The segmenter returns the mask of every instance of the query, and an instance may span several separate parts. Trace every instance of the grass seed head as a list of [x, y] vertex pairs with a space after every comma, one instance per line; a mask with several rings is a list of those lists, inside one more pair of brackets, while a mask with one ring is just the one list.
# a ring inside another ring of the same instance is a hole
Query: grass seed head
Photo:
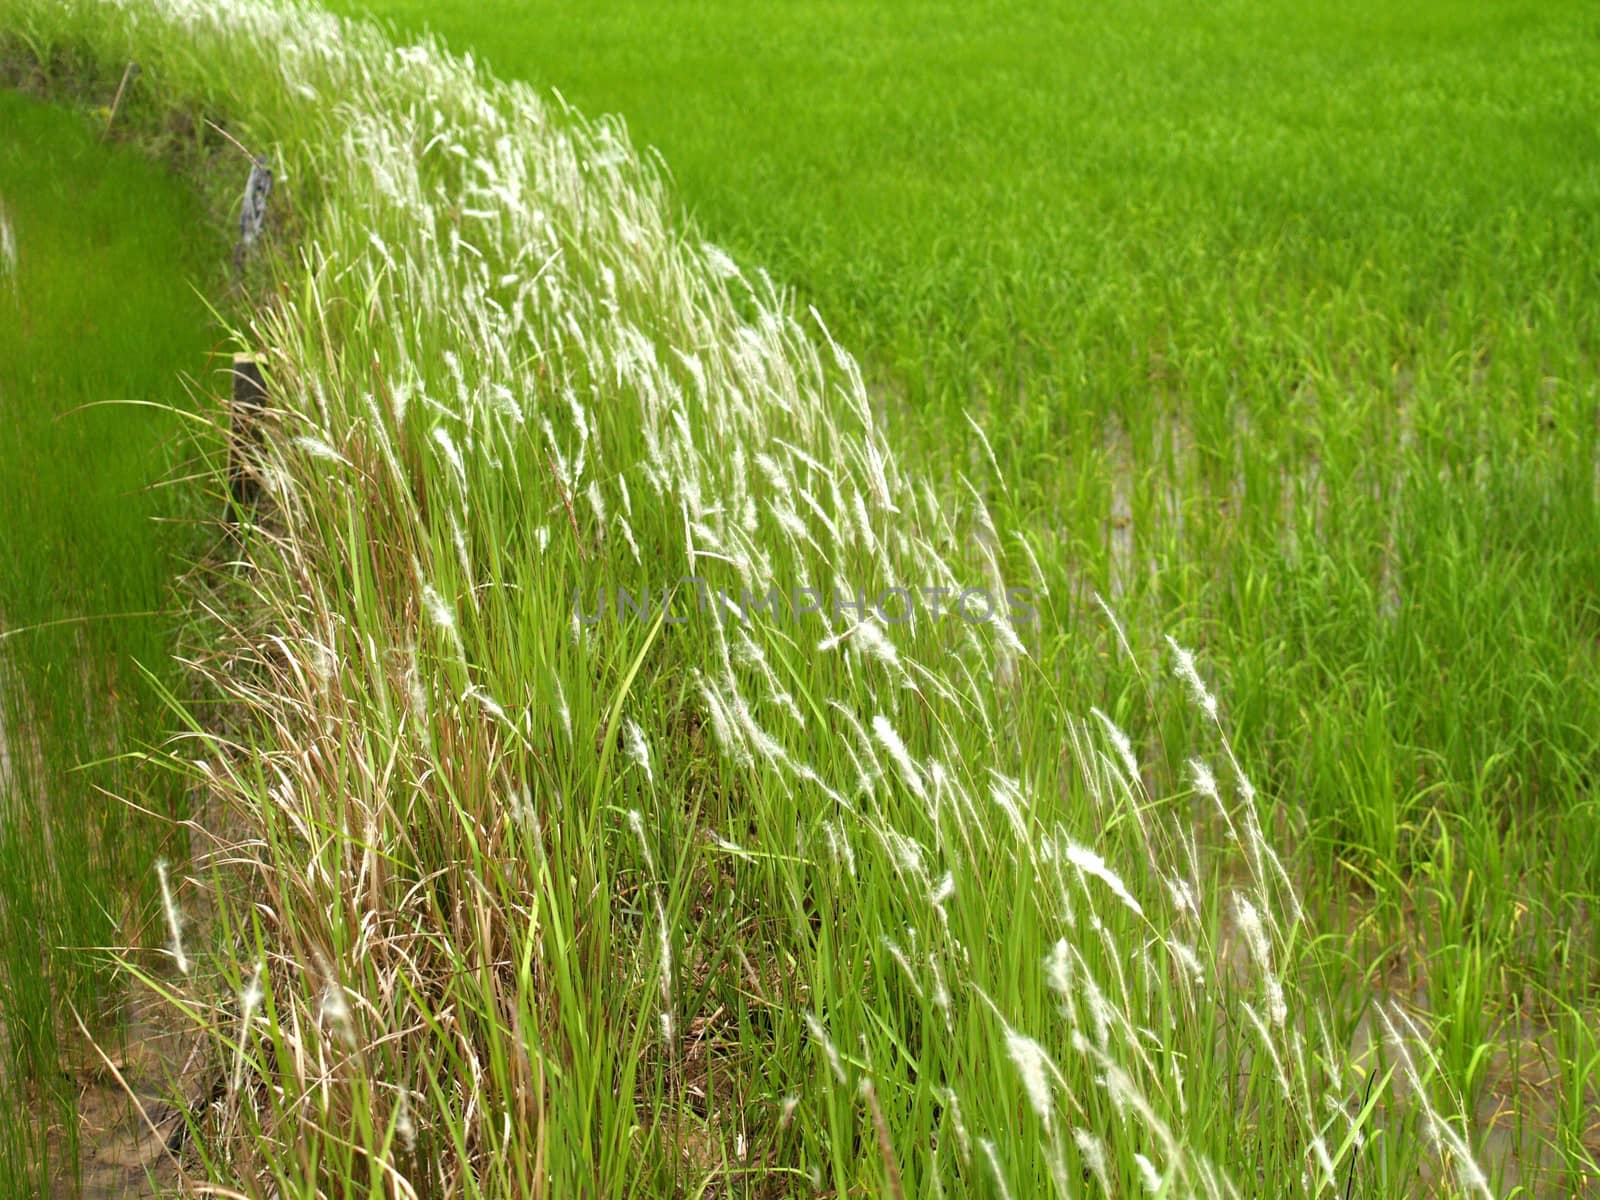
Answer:
[[176, 904], [168, 873], [168, 866], [165, 860], [158, 860], [156, 866], [160, 888], [163, 910], [169, 933], [169, 952], [180, 974], [187, 976], [190, 972], [190, 961], [185, 951], [182, 935], [182, 916]]
[[1053, 1092], [1050, 1078], [1051, 1070], [1048, 1057], [1043, 1048], [1037, 1041], [1008, 1029], [1005, 1036], [1007, 1052], [1020, 1075], [1031, 1106], [1042, 1123], [1048, 1127], [1053, 1117]]

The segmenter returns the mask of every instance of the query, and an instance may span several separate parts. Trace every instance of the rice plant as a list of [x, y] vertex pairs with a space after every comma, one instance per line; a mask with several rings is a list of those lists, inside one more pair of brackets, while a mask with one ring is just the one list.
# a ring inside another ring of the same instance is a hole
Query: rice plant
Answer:
[[142, 908], [154, 894], [150, 862], [174, 831], [130, 809], [171, 815], [180, 809], [167, 774], [139, 772], [139, 755], [164, 737], [166, 714], [145, 680], [181, 689], [180, 671], [171, 658], [176, 618], [169, 606], [174, 577], [194, 555], [194, 490], [173, 479], [191, 450], [181, 415], [191, 403], [184, 378], [203, 375], [208, 334], [205, 307], [193, 289], [206, 280], [204, 215], [191, 187], [130, 147], [107, 147], [78, 113], [6, 90], [0, 96], [0, 315], [0, 493], [0, 1080], [0, 1191], [28, 1195], [57, 1166], [71, 1177], [78, 1123], [72, 1114], [85, 1066], [96, 1060], [79, 1033], [76, 1017], [108, 1047], [122, 1046], [124, 982], [111, 970], [107, 950], [142, 938]]

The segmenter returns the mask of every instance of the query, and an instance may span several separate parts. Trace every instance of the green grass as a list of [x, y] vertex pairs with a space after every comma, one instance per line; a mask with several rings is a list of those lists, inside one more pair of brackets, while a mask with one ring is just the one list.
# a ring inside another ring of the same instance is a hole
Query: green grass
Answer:
[[138, 920], [151, 895], [144, 882], [167, 834], [151, 823], [133, 819], [115, 795], [176, 815], [176, 792], [165, 777], [142, 774], [123, 759], [158, 741], [167, 725], [144, 671], [173, 687], [171, 585], [194, 541], [192, 487], [159, 487], [185, 455], [190, 436], [172, 410], [190, 408], [179, 372], [200, 376], [206, 361], [208, 313], [192, 286], [209, 273], [219, 240], [189, 185], [135, 151], [100, 142], [97, 128], [79, 114], [0, 90], [0, 205], [16, 255], [0, 267], [0, 584], [0, 714], [10, 755], [11, 777], [0, 780], [0, 1020], [4, 1030], [6, 1100], [0, 1110], [0, 1175], [9, 1194], [25, 1194], [47, 1171], [43, 1132], [55, 1124], [73, 1154], [72, 1080], [58, 1072], [59, 1045], [74, 1029], [71, 1011], [114, 1040], [122, 984], [111, 976], [103, 950], [140, 936]]
[[[1497, 885], [1543, 863], [1547, 836], [1595, 845], [1594, 779], [1600, 763], [1600, 514], [1595, 495], [1600, 310], [1587, 248], [1600, 236], [1600, 107], [1590, 87], [1600, 48], [1582, 5], [1431, 4], [1397, 17], [1386, 6], [1142, 3], [1074, 13], [1055, 5], [717, 4], [386, 3], [347, 6], [435, 30], [503, 72], [556, 88], [586, 112], [620, 112], [638, 141], [660, 147], [685, 204], [708, 235], [813, 301], [887, 396], [890, 422], [932, 472], [982, 465], [963, 411], [982, 423], [1011, 491], [993, 497], [1008, 525], [1026, 530], [1059, 594], [1060, 676], [1082, 690], [1096, 672], [1082, 624], [1096, 590], [1145, 633], [1177, 630], [1225, 663], [1240, 742], [1311, 830], [1323, 865], [1343, 858], [1367, 877], [1406, 871], [1428, 856], [1432, 812], [1539, 831]], [[1552, 894], [1594, 893], [1600, 857], [1564, 861]], [[1111, 514], [1129, 524], [1120, 559]]]
[[[412, 3], [340, 4], [437, 31], [503, 73], [557, 88], [584, 111], [621, 113], [638, 141], [659, 147], [686, 203], [710, 236], [814, 298], [840, 331], [915, 401], [992, 398], [1024, 423], [993, 435], [1025, 447], [1035, 431], [1096, 436], [1077, 421], [1164, 401], [1189, 409], [1238, 401], [1259, 417], [1276, 415], [1287, 388], [1336, 370], [1345, 381], [1390, 387], [1394, 370], [1442, 364], [1497, 332], [1500, 353], [1535, 336], [1559, 348], [1595, 334], [1578, 292], [1585, 267], [1562, 257], [1592, 232], [1600, 177], [1589, 77], [1597, 52], [1583, 5], [1427, 4], [1398, 17], [1383, 5], [1206, 4], [1149, 0], [1089, 12], [1036, 3], [789, 5], [780, 14], [739, 0], [700, 4]], [[1559, 329], [1519, 330], [1514, 318], [1526, 310], [1559, 320]]]
[[[595, 110], [618, 109], [671, 166], [674, 193], [607, 128], [309, 14], [244, 4], [225, 21], [150, 5], [148, 18], [7, 0], [45, 61], [144, 62], [148, 112], [213, 110], [281, 161], [307, 253], [272, 260], [275, 302], [242, 338], [268, 347], [284, 432], [267, 450], [281, 509], [252, 550], [256, 573], [201, 674], [244, 717], [173, 768], [228, 800], [243, 835], [194, 979], [164, 983], [215, 1042], [228, 1102], [201, 1134], [205, 1172], [256, 1195], [366, 1195], [394, 1171], [424, 1194], [998, 1194], [1069, 1193], [1104, 1160], [1103, 1191], [1133, 1195], [1148, 1163], [1178, 1194], [1377, 1195], [1592, 1188], [1597, 964], [1600, 506], [1597, 497], [1595, 39], [1578, 7], [1296, 8], [1152, 4], [1078, 16], [1047, 8], [657, 6], [446, 6], [424, 14], [459, 44]], [[896, 652], [771, 620], [571, 630], [570, 593], [673, 580], [693, 568], [724, 588], [1005, 579], [1049, 588], [1025, 661], [995, 632], [919, 623], [889, 630]], [[1539, 1152], [1505, 1157], [1487, 1127], [1499, 1092]], [[1199, 681], [1173, 681], [1169, 631], [1220, 681], [1220, 721]], [[865, 381], [798, 312], [810, 300], [864, 365]], [[744, 282], [698, 246], [703, 233], [736, 252]], [[1290, 854], [1309, 920], [1272, 863]], [[766, 289], [755, 268], [800, 288], [800, 306]], [[1122, 749], [1091, 705], [1134, 735]]]
[[[1600, 283], [1589, 250], [1600, 236], [1600, 38], [1581, 4], [1318, 5], [1148, 2], [1069, 11], [1058, 5], [754, 4], [356, 3], [338, 6], [433, 30], [501, 71], [556, 89], [586, 112], [619, 112], [638, 141], [659, 147], [687, 207], [708, 236], [795, 288], [863, 358], [889, 422], [922, 470], [986, 473], [965, 412], [983, 427], [1008, 488], [985, 488], [1002, 526], [1026, 531], [1054, 594], [1044, 662], [1058, 686], [1169, 747], [1160, 781], [1180, 780], [1194, 726], [1183, 710], [1150, 704], [1111, 661], [1095, 592], [1110, 598], [1138, 643], [1172, 630], [1226, 674], [1229, 721], [1303, 867], [1313, 908], [1377, 908], [1383, 969], [1434, 989], [1458, 977], [1460, 1011], [1509, 1017], [1531, 985], [1547, 1018], [1591, 1009], [1600, 971], [1600, 797]], [[1457, 1079], [1473, 1077], [1477, 1037], [1452, 1058]], [[1488, 965], [1457, 977], [1457, 952]]]

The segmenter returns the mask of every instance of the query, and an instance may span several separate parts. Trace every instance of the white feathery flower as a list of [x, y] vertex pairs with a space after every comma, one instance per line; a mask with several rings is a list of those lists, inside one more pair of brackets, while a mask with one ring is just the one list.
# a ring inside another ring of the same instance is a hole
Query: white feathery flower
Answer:
[[409, 1153], [415, 1151], [416, 1139], [416, 1131], [410, 1112], [409, 1096], [407, 1090], [402, 1086], [397, 1097], [394, 1122], [396, 1133], [400, 1139], [402, 1145]]
[[1175, 675], [1187, 685], [1194, 701], [1211, 720], [1216, 720], [1218, 715], [1218, 704], [1215, 697], [1202, 680], [1198, 672], [1193, 654], [1181, 646], [1169, 635], [1166, 639], [1175, 656]]
[[738, 732], [736, 720], [721, 696], [703, 675], [699, 680], [701, 693], [711, 720], [713, 733], [717, 744], [740, 765], [749, 765], [750, 754]]
[[0, 205], [0, 278], [16, 275], [18, 255], [14, 233], [3, 205]]
[[867, 619], [838, 634], [825, 639], [818, 644], [819, 651], [827, 652], [848, 639], [863, 655], [877, 660], [890, 668], [898, 671], [902, 668], [897, 648], [875, 621]]
[[1239, 1007], [1256, 1031], [1273, 1069], [1273, 1074], [1285, 1102], [1294, 1103], [1293, 1091], [1282, 1059], [1266, 1022], [1248, 1000], [1240, 1000]]
[[927, 873], [923, 858], [925, 849], [915, 838], [904, 835], [893, 829], [884, 828], [877, 831], [880, 839], [902, 873], [927, 883]]
[[940, 1097], [951, 1118], [952, 1125], [956, 1135], [956, 1143], [959, 1156], [963, 1162], [969, 1161], [971, 1153], [971, 1144], [958, 1096], [953, 1089], [946, 1087], [940, 1091]]
[[1006, 1033], [1007, 1051], [1018, 1071], [1032, 1107], [1043, 1124], [1049, 1127], [1053, 1116], [1053, 1092], [1051, 1087], [1049, 1061], [1043, 1047], [1033, 1039], [1008, 1029]]
[[875, 551], [877, 543], [863, 497], [859, 489], [852, 489], [850, 498], [852, 502], [851, 512], [854, 517], [858, 536], [862, 545], [869, 549]]
[[631, 525], [625, 516], [619, 513], [615, 521], [621, 529], [624, 540], [635, 562], [642, 563], [643, 559], [640, 548], [635, 538]]
[[1143, 1153], [1135, 1152], [1133, 1156], [1139, 1170], [1144, 1188], [1153, 1196], [1161, 1192], [1163, 1185], [1163, 1179], [1150, 1160]]
[[1259, 912], [1247, 897], [1236, 893], [1234, 897], [1238, 922], [1252, 956], [1262, 973], [1267, 993], [1267, 1011], [1272, 1023], [1282, 1028], [1287, 1016], [1287, 1007], [1281, 984], [1273, 971], [1270, 947]]
[[487, 691], [475, 685], [469, 685], [463, 695], [463, 699], [475, 699], [490, 717], [504, 724], [510, 724], [508, 716], [504, 709]]
[[991, 798], [1005, 815], [1019, 844], [1025, 843], [1027, 839], [1026, 823], [1023, 814], [1023, 798], [1018, 782], [992, 771]]
[[[672, 952], [671, 929], [658, 889], [656, 900], [658, 919], [657, 923], [658, 949], [661, 967], [660, 985], [664, 1001], [670, 999], [670, 989], [674, 957]], [[666, 1040], [671, 1041], [670, 1032]]]
[[168, 925], [170, 938], [169, 951], [180, 973], [186, 976], [190, 973], [190, 963], [183, 945], [181, 927], [181, 915], [176, 905], [170, 883], [167, 863], [163, 860], [159, 860], [156, 865], [164, 913]]
[[510, 389], [503, 384], [497, 383], [490, 388], [490, 396], [495, 409], [504, 420], [514, 427], [521, 426], [524, 420], [522, 411]]
[[1092, 974], [1080, 958], [1076, 975], [1080, 983], [1080, 991], [1089, 1011], [1095, 1034], [1095, 1043], [1102, 1051], [1106, 1048], [1114, 1015], [1112, 1007]]
[[729, 255], [719, 247], [708, 242], [701, 245], [702, 255], [713, 276], [724, 281], [739, 277], [741, 273], [737, 265]]
[[900, 967], [914, 993], [920, 1000], [923, 996], [922, 986], [904, 950], [895, 940], [885, 934], [880, 936], [880, 945]]
[[979, 1144], [989, 1162], [1001, 1200], [1012, 1200], [1012, 1195], [999, 1159], [997, 1148], [994, 1142], [986, 1138], [979, 1140]]
[[1102, 1194], [1108, 1197], [1113, 1194], [1110, 1182], [1104, 1143], [1094, 1134], [1084, 1128], [1073, 1128], [1073, 1139], [1083, 1163], [1094, 1176], [1101, 1188]]
[[325, 987], [321, 997], [319, 1008], [319, 1021], [330, 1026], [347, 1046], [354, 1046], [356, 1040], [352, 1015], [342, 987], [337, 981], [330, 981]]
[[873, 718], [874, 733], [887, 751], [907, 785], [917, 797], [926, 799], [926, 789], [920, 773], [905, 745], [886, 716], [879, 714]]
[[637, 809], [631, 809], [627, 814], [627, 820], [641, 848], [646, 863], [647, 873], [654, 878], [656, 872], [654, 860], [646, 833], [641, 812]]
[[1175, 875], [1166, 879], [1167, 888], [1177, 914], [1191, 916], [1198, 918], [1200, 914], [1193, 890], [1188, 882]]
[[820, 826], [832, 858], [846, 867], [848, 873], [853, 878], [856, 872], [856, 862], [852, 843], [842, 825], [833, 821], [826, 821]]
[[573, 736], [571, 714], [559, 676], [552, 676], [554, 684], [557, 712], [566, 738], [569, 744], [572, 742]]
[[1244, 895], [1235, 893], [1234, 898], [1238, 923], [1253, 957], [1259, 966], [1270, 967], [1270, 951], [1260, 915], [1253, 903]]
[[644, 773], [647, 783], [653, 783], [649, 751], [643, 732], [639, 725], [630, 718], [625, 723], [624, 727], [626, 748], [630, 758]]
[[1068, 942], [1063, 938], [1056, 941], [1045, 961], [1046, 980], [1050, 987], [1066, 999], [1073, 994], [1073, 967]]
[[1097, 707], [1092, 707], [1091, 712], [1100, 722], [1113, 746], [1116, 750], [1130, 782], [1137, 782], [1140, 778], [1138, 763], [1130, 740], [1124, 731], [1113, 722], [1111, 718]]
[[1027, 657], [1027, 651], [1008, 618], [1003, 613], [998, 612], [986, 623], [993, 632], [1003, 654], [1019, 659]]
[[436, 426], [432, 432], [431, 437], [440, 450], [460, 486], [465, 490], [466, 484], [466, 474], [463, 460], [448, 430], [443, 426]]
[[1107, 866], [1103, 858], [1093, 851], [1074, 842], [1069, 842], [1066, 851], [1066, 859], [1082, 873], [1094, 876], [1106, 884], [1117, 898], [1136, 915], [1143, 915], [1142, 907], [1129, 891], [1119, 876]]
[[263, 965], [258, 962], [250, 980], [241, 991], [239, 997], [240, 1021], [239, 1041], [236, 1050], [236, 1055], [230, 1082], [230, 1092], [237, 1093], [242, 1079], [243, 1063], [248, 1037], [256, 1010], [265, 998], [262, 983]]
[[928, 959], [929, 970], [933, 980], [932, 997], [933, 1003], [941, 1012], [948, 1032], [953, 1032], [951, 1022], [951, 1011], [952, 999], [942, 971], [936, 959], [930, 955]]
[[1204, 984], [1204, 969], [1194, 950], [1185, 943], [1170, 938], [1165, 943], [1173, 956], [1196, 984]]
[[[468, 391], [463, 370], [458, 356], [452, 350], [446, 349], [441, 352], [441, 357], [456, 387], [458, 403], [458, 414], [465, 414], [470, 406]], [[462, 246], [474, 249], [460, 239], [452, 225], [451, 234], [451, 243], [452, 249]], [[437, 439], [437, 429], [434, 435]]]
[[429, 584], [422, 584], [422, 600], [428, 616], [434, 625], [444, 632], [454, 634], [456, 630], [456, 622], [453, 609], [440, 593]]
[[1239, 793], [1246, 805], [1253, 805], [1256, 799], [1256, 790], [1247, 776], [1240, 770], [1236, 769], [1235, 774]]
[[399, 427], [404, 425], [412, 386], [407, 381], [399, 381], [390, 390], [390, 400], [394, 423]]
[[787, 496], [790, 492], [790, 486], [788, 478], [780, 465], [769, 455], [764, 452], [758, 452], [755, 457], [755, 461], [761, 472], [766, 478], [770, 486], [779, 494]]
[[300, 436], [293, 439], [293, 444], [314, 459], [349, 467], [348, 460], [331, 445], [322, 439], [312, 436]]
[[756, 721], [748, 703], [729, 673], [729, 685], [734, 691], [728, 706], [729, 713], [743, 732], [749, 746], [753, 747], [756, 754], [764, 760], [785, 768], [790, 762], [788, 755], [779, 742], [774, 738]]

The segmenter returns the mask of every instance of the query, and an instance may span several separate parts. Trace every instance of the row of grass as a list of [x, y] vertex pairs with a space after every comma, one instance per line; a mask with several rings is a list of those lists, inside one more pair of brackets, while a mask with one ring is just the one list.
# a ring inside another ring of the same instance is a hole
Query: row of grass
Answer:
[[210, 344], [208, 312], [195, 287], [208, 277], [219, 239], [192, 186], [134, 150], [102, 144], [99, 127], [80, 114], [8, 90], [0, 95], [0, 397], [0, 727], [7, 765], [0, 775], [0, 1024], [5, 1100], [0, 1106], [0, 1189], [11, 1195], [39, 1194], [60, 1167], [69, 1178], [76, 1151], [75, 1078], [62, 1072], [78, 1016], [110, 1045], [116, 1043], [123, 983], [112, 975], [105, 949], [143, 937], [151, 863], [164, 853], [170, 831], [132, 815], [124, 800], [175, 816], [179, 793], [171, 777], [137, 771], [136, 756], [161, 740], [169, 723], [146, 675], [177, 688], [182, 675], [173, 659], [172, 584], [196, 546], [194, 488], [171, 484], [193, 440], [179, 415], [191, 405], [180, 375], [201, 376]]

